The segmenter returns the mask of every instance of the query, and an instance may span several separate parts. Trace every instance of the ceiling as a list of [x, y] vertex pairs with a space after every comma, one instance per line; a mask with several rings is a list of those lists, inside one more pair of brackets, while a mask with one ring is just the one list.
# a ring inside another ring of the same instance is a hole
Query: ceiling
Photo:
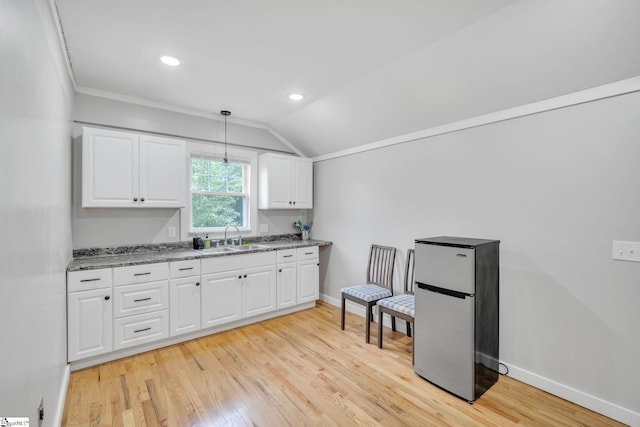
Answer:
[[[639, 2], [620, 0], [610, 2], [577, 0], [351, 0], [347, 1], [265, 0], [220, 1], [216, 0], [113, 0], [107, 1], [55, 0], [60, 18], [78, 91], [140, 99], [206, 113], [232, 110], [233, 117], [269, 127], [308, 156], [317, 156], [632, 76], [640, 75], [640, 60], [637, 51], [640, 32], [632, 17], [640, 14]], [[183, 64], [171, 68], [158, 61], [161, 55], [176, 56]], [[297, 103], [288, 99], [287, 94], [297, 92], [306, 97]]]

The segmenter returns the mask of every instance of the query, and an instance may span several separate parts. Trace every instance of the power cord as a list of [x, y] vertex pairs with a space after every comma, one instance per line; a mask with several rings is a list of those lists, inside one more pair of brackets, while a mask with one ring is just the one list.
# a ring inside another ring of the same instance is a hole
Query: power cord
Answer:
[[[499, 368], [498, 373], [501, 375], [505, 376], [509, 374], [509, 370], [507, 365], [501, 362], [499, 362]], [[501, 366], [505, 368], [505, 372], [500, 372], [500, 368]]]

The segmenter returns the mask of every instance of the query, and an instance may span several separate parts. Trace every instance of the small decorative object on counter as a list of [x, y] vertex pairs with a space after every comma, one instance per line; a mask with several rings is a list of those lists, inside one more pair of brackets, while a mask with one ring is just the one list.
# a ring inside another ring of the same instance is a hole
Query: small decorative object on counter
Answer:
[[205, 237], [204, 242], [204, 248], [210, 248], [211, 246], [211, 240], [209, 238], [208, 233]]
[[310, 226], [302, 223], [300, 220], [296, 220], [298, 221], [294, 222], [294, 226], [301, 230], [302, 234], [302, 240], [309, 240], [310, 238]]

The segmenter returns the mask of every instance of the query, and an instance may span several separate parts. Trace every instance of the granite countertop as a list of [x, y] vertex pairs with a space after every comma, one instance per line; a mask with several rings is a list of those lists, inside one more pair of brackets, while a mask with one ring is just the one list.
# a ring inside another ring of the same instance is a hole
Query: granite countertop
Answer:
[[245, 254], [314, 246], [328, 246], [333, 242], [313, 239], [307, 240], [300, 240], [299, 235], [286, 235], [279, 239], [262, 240], [258, 239], [247, 239], [250, 246], [246, 247], [235, 246], [235, 250], [193, 250], [191, 242], [185, 242], [116, 247], [112, 248], [94, 248], [74, 250], [74, 258], [66, 269], [70, 272], [76, 271], [128, 266], [143, 264], [156, 263], [225, 256], [231, 256]]

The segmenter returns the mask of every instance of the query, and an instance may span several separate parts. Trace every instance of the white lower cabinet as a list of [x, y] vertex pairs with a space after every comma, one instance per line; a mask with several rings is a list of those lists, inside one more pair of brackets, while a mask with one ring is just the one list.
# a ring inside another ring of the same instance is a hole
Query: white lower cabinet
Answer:
[[114, 350], [118, 350], [168, 337], [169, 316], [168, 309], [164, 310], [120, 318], [114, 320]]
[[114, 282], [113, 292], [114, 298], [113, 325], [114, 329], [114, 351], [129, 347], [158, 340], [169, 336], [169, 263], [156, 263], [114, 268], [113, 272]]
[[112, 325], [113, 319], [112, 314], [111, 287], [104, 289], [99, 289], [68, 293], [68, 361], [73, 361], [110, 352], [113, 348]]
[[71, 272], [67, 274], [68, 361], [73, 362], [148, 343], [288, 308], [318, 299], [318, 247], [311, 247], [206, 258]]
[[273, 251], [260, 253], [209, 258], [202, 259], [201, 271], [202, 275], [201, 303], [203, 328], [222, 324], [243, 318], [265, 313], [276, 310], [276, 253]]
[[248, 317], [270, 312], [276, 310], [276, 266], [273, 265], [258, 267], [243, 269], [242, 298], [242, 313], [243, 317]]
[[203, 274], [202, 279], [201, 299], [202, 327], [204, 328], [230, 322], [241, 318], [242, 314], [241, 284], [242, 276], [241, 270], [232, 270], [221, 273]]
[[170, 335], [175, 336], [201, 329], [201, 313], [200, 276], [177, 279], [170, 280]]
[[318, 257], [314, 259], [306, 259], [297, 262], [297, 302], [300, 303], [308, 302], [317, 300], [319, 297], [319, 262]]
[[277, 309], [285, 308], [297, 305], [297, 282], [296, 278], [297, 274], [296, 251], [295, 249], [277, 250]]
[[170, 319], [169, 332], [170, 336], [175, 336], [195, 331], [201, 329], [201, 290], [200, 259], [172, 262], [170, 264], [169, 301], [170, 301], [169, 308]]

